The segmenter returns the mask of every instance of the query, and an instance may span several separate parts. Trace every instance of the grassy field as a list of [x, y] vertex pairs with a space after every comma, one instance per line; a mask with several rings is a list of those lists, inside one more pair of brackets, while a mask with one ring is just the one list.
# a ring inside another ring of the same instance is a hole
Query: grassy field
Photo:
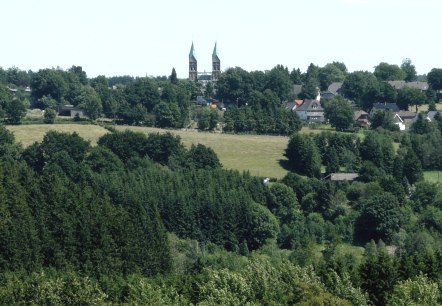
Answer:
[[[429, 105], [428, 104], [424, 104], [419, 106], [418, 107], [418, 112], [427, 112], [428, 110]], [[438, 110], [442, 110], [442, 103], [437, 103], [436, 105], [436, 109]], [[415, 106], [410, 106], [409, 110], [414, 111], [415, 111]]]
[[[275, 178], [282, 178], [287, 174], [287, 170], [283, 166], [287, 161], [284, 154], [288, 141], [288, 137], [282, 136], [248, 135], [238, 135], [214, 133], [200, 132], [193, 130], [165, 130], [161, 129], [144, 127], [116, 126], [117, 130], [123, 130], [128, 129], [144, 133], [164, 133], [169, 131], [173, 134], [180, 136], [183, 143], [188, 148], [193, 144], [199, 143], [212, 148], [217, 154], [225, 169], [234, 169], [240, 171], [249, 171], [252, 175]], [[56, 124], [52, 125], [44, 124], [30, 124], [28, 125], [8, 126], [8, 129], [14, 133], [16, 140], [26, 147], [37, 141], [40, 142], [49, 130], [53, 130], [71, 133], [76, 132], [85, 139], [90, 141], [92, 145], [96, 145], [97, 139], [109, 131], [98, 125], [66, 124]], [[324, 131], [324, 129], [310, 129], [304, 127], [300, 133], [318, 133]], [[363, 138], [362, 132], [357, 135]]]
[[25, 147], [29, 146], [35, 142], [41, 142], [44, 136], [48, 131], [53, 130], [61, 132], [71, 133], [76, 132], [83, 138], [90, 141], [92, 145], [96, 145], [97, 139], [109, 131], [100, 126], [94, 125], [68, 124], [56, 124], [52, 125], [46, 124], [31, 124], [29, 125], [20, 125], [6, 126], [10, 131], [14, 133], [16, 141], [20, 143]]
[[[283, 155], [288, 142], [288, 137], [278, 136], [238, 135], [211, 133], [203, 133], [195, 131], [170, 130], [170, 132], [181, 137], [182, 141], [186, 147], [200, 143], [212, 148], [217, 154], [225, 169], [235, 169], [241, 171], [248, 170], [253, 175], [278, 178], [282, 178], [288, 172], [279, 163], [287, 160]], [[94, 125], [68, 124], [56, 124], [52, 125], [42, 124], [32, 124], [28, 125], [6, 126], [14, 134], [17, 142], [21, 143], [25, 148], [35, 142], [40, 142], [48, 131], [53, 130], [70, 133], [76, 132], [85, 139], [90, 141], [92, 145], [96, 145], [97, 139], [109, 131], [100, 126]], [[138, 127], [118, 126], [117, 129], [122, 130], [128, 129], [145, 133], [165, 133], [167, 130], [143, 127]]]
[[425, 181], [435, 183], [442, 183], [442, 171], [424, 171], [424, 177]]
[[[241, 171], [249, 170], [252, 175], [279, 178], [285, 177], [287, 171], [279, 163], [287, 160], [283, 155], [288, 142], [288, 137], [278, 136], [246, 135], [238, 135], [200, 132], [194, 131], [170, 130], [171, 133], [180, 136], [182, 141], [186, 147], [199, 143], [212, 148], [217, 154], [225, 169], [235, 169]], [[165, 130], [154, 128], [120, 126], [116, 128], [120, 130], [128, 129], [145, 133], [165, 133]]]

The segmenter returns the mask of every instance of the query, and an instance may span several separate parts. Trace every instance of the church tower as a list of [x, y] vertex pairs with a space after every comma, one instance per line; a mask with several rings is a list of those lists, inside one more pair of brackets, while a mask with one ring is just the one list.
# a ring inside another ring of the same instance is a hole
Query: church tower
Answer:
[[193, 41], [192, 43], [189, 55], [189, 80], [193, 81], [197, 81], [198, 78], [197, 61], [195, 54], [194, 46]]
[[217, 49], [217, 43], [215, 43], [214, 49], [212, 55], [212, 81], [217, 81], [219, 77], [221, 71], [220, 64], [220, 60], [218, 56]]

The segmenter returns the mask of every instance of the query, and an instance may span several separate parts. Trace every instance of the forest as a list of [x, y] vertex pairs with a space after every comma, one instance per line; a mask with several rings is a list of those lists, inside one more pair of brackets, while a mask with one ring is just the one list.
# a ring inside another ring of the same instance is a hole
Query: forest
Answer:
[[[99, 139], [97, 146], [92, 146], [76, 134], [48, 132], [42, 141], [23, 149], [5, 127], [0, 127], [0, 212], [2, 216], [0, 226], [0, 304], [61, 304], [234, 305], [414, 305], [436, 305], [441, 302], [440, 290], [442, 270], [442, 193], [438, 185], [423, 180], [422, 170], [441, 169], [442, 154], [441, 117], [432, 123], [424, 121], [425, 129], [413, 128], [410, 133], [368, 131], [362, 140], [355, 134], [327, 132], [312, 134], [292, 134], [286, 152], [292, 171], [282, 180], [266, 185], [261, 178], [231, 170], [224, 170], [213, 150], [202, 145], [185, 148], [178, 137], [171, 134], [144, 134], [127, 130], [123, 132], [109, 128], [110, 132]], [[325, 167], [327, 173], [338, 170], [359, 172], [359, 180], [351, 183], [323, 180], [320, 167]]]
[[[431, 123], [420, 114], [406, 133], [391, 127], [391, 117], [382, 117], [376, 126], [356, 133], [346, 128], [301, 134], [302, 124], [296, 114], [285, 110], [281, 102], [293, 98], [290, 87], [301, 82], [305, 90], [297, 97], [310, 98], [334, 81], [343, 81], [343, 96], [362, 109], [369, 109], [374, 101], [396, 102], [404, 109], [422, 103], [437, 104], [442, 86], [442, 70], [434, 69], [425, 76], [417, 76], [410, 61], [405, 61], [401, 67], [382, 63], [373, 72], [347, 73], [345, 65], [336, 62], [321, 68], [312, 64], [306, 73], [279, 66], [267, 72], [247, 72], [238, 67], [223, 72], [215, 88], [206, 87], [203, 92], [200, 84], [176, 78], [174, 70], [169, 78], [98, 77], [89, 79], [80, 66], [67, 69], [43, 69], [38, 72], [0, 69], [0, 114], [5, 124], [21, 124], [33, 120], [24, 117], [28, 108], [45, 110], [44, 123], [56, 123], [54, 114], [58, 106], [69, 104], [86, 108], [91, 124], [103, 124], [109, 131], [93, 145], [75, 133], [48, 132], [42, 140], [24, 148], [4, 125], [0, 127], [0, 305], [382, 305], [441, 305], [442, 299], [442, 192], [439, 184], [424, 180], [424, 171], [442, 171], [442, 117], [437, 113]], [[179, 137], [170, 133], [152, 134], [115, 129], [114, 124], [142, 125], [172, 128], [187, 127], [193, 120], [200, 130], [208, 131], [223, 123], [226, 132], [289, 135], [286, 154], [288, 174], [284, 178], [271, 180], [224, 168], [215, 152], [202, 144], [185, 147]], [[391, 90], [384, 81], [401, 79], [411, 81], [425, 78], [430, 85], [429, 91], [409, 98], [416, 93]], [[209, 99], [221, 99], [235, 104], [220, 116], [218, 110], [196, 107], [192, 103], [201, 92]], [[356, 181], [332, 181], [329, 176], [336, 172], [357, 174]], [[106, 124], [96, 121], [104, 116], [111, 121]]]

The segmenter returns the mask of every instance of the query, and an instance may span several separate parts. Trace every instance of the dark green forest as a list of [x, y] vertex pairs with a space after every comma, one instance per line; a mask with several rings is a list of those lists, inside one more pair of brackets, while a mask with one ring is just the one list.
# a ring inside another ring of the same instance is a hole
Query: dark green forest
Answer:
[[[8, 125], [34, 122], [25, 116], [28, 108], [44, 110], [44, 123], [57, 123], [57, 109], [67, 104], [85, 109], [90, 123], [105, 118], [109, 132], [94, 146], [75, 133], [48, 132], [42, 142], [23, 148], [5, 126], [0, 124], [0, 305], [357, 305], [441, 305], [442, 299], [442, 185], [424, 181], [424, 171], [442, 171], [442, 118], [438, 113], [430, 123], [421, 113], [406, 132], [399, 132], [390, 112], [373, 114], [371, 128], [352, 134], [351, 118], [354, 109], [370, 110], [374, 102], [396, 103], [403, 111], [428, 103], [434, 110], [442, 88], [442, 69], [433, 69], [426, 75], [418, 76], [409, 58], [400, 66], [380, 63], [373, 72], [349, 72], [343, 63], [334, 62], [321, 67], [311, 64], [305, 73], [278, 65], [268, 71], [246, 71], [238, 67], [226, 69], [215, 85], [179, 80], [173, 70], [170, 77], [144, 78], [125, 76], [88, 78], [81, 67], [42, 69], [36, 72], [0, 68], [0, 120]], [[193, 121], [199, 130], [212, 131], [222, 125], [223, 132], [289, 135], [290, 139], [285, 152], [287, 175], [280, 181], [224, 169], [213, 149], [200, 144], [186, 148], [179, 137], [171, 134], [147, 134], [113, 129], [114, 124], [183, 128], [189, 127]], [[283, 103], [295, 99], [312, 99], [334, 82], [343, 82], [340, 97], [324, 105], [326, 116], [338, 132], [320, 131], [311, 134], [299, 133], [302, 125], [296, 113], [286, 110]], [[428, 81], [429, 87], [425, 92], [407, 87], [396, 90], [387, 81]], [[210, 102], [224, 102], [228, 108], [222, 111], [194, 105], [197, 97], [201, 95]], [[332, 181], [330, 174], [341, 172], [357, 175], [356, 181]], [[294, 94], [293, 85], [302, 85], [302, 91]]]
[[[441, 169], [442, 154], [441, 117], [434, 122], [416, 123], [410, 133], [368, 131], [363, 139], [348, 133], [293, 134], [286, 151], [292, 171], [282, 180], [265, 185], [262, 178], [223, 169], [214, 151], [202, 144], [185, 149], [178, 136], [110, 130], [94, 147], [75, 133], [48, 132], [41, 143], [22, 148], [6, 128], [0, 126], [0, 304], [20, 304], [83, 305], [96, 304], [203, 305], [436, 305], [441, 302], [439, 289], [442, 284], [442, 194], [440, 186], [423, 181], [422, 170]], [[328, 181], [321, 174], [322, 166], [329, 172], [337, 170], [359, 173], [359, 180], [351, 183]]]

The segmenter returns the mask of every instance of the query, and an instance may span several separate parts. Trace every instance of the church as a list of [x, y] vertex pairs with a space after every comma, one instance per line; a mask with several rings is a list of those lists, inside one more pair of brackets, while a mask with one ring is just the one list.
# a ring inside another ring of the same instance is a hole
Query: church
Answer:
[[212, 73], [202, 72], [198, 72], [197, 60], [196, 58], [194, 46], [193, 41], [192, 43], [189, 55], [189, 80], [199, 82], [205, 83], [210, 82], [214, 82], [218, 80], [221, 70], [221, 65], [220, 60], [218, 56], [217, 49], [217, 42], [215, 44], [212, 55]]

